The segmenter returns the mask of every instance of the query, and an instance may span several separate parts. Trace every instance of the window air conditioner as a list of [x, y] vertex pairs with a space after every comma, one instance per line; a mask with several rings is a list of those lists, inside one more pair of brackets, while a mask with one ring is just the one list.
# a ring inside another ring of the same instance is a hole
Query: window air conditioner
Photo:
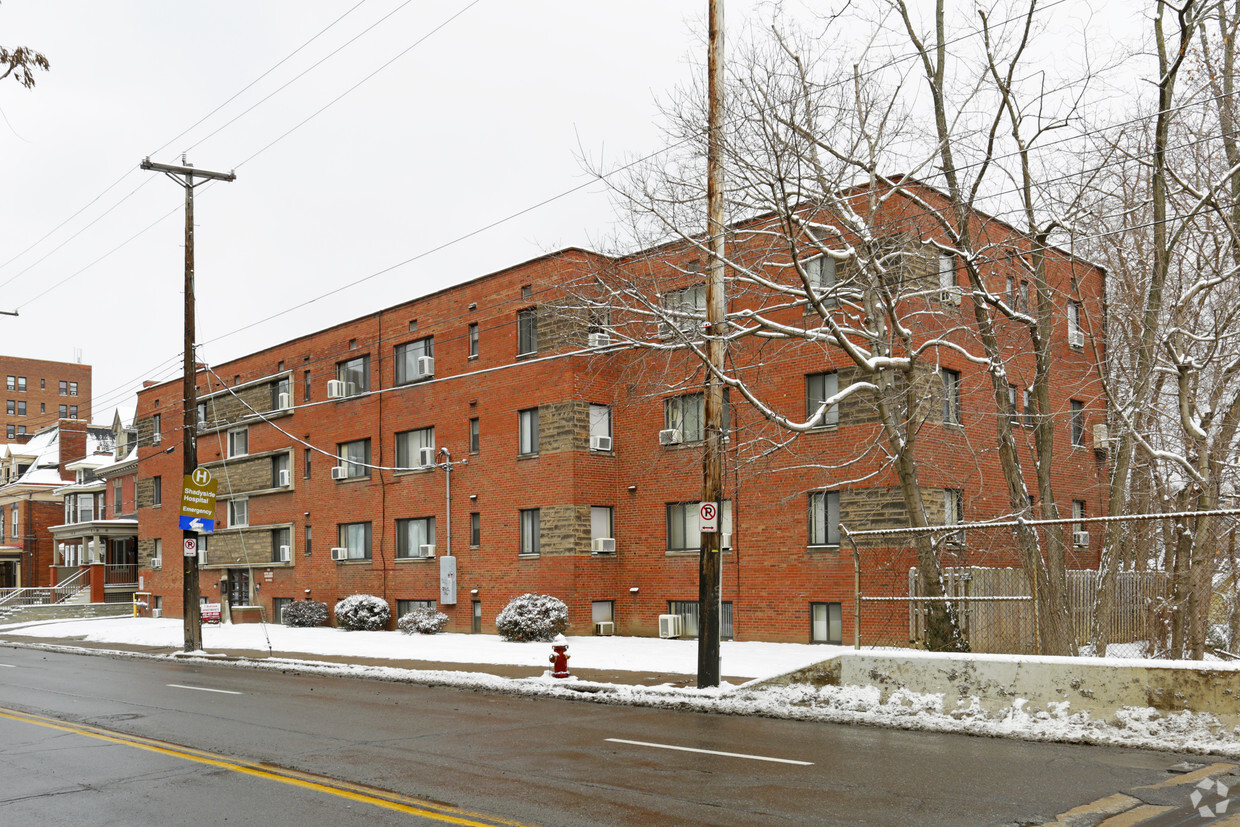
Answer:
[[1093, 440], [1093, 446], [1096, 451], [1106, 451], [1109, 447], [1109, 433], [1108, 426], [1104, 423], [1098, 423], [1093, 426], [1092, 432]]
[[327, 384], [327, 395], [329, 399], [341, 398], [345, 396], [345, 382], [338, 380], [329, 380]]
[[1087, 547], [1090, 541], [1090, 537], [1088, 531], [1075, 531], [1073, 534], [1073, 542], [1074, 546], [1083, 547]]
[[334, 547], [330, 549], [332, 561], [339, 561], [346, 560], [348, 556], [348, 547]]
[[612, 436], [595, 435], [590, 437], [590, 450], [599, 451], [612, 451]]
[[661, 445], [669, 445], [678, 444], [682, 441], [680, 429], [667, 429], [659, 431], [659, 441]]
[[610, 345], [610, 337], [605, 333], [596, 333], [598, 332], [588, 334], [588, 347], [593, 348], [605, 347]]
[[286, 393], [280, 393], [277, 398], [277, 409], [284, 410], [291, 408], [291, 401], [290, 394]]
[[331, 470], [331, 478], [334, 480], [346, 479], [349, 475], [349, 468], [346, 466], [333, 466]]
[[606, 621], [601, 622], [596, 622], [594, 625], [594, 629], [595, 635], [602, 636], [610, 636], [614, 635], [614, 622]]
[[162, 440], [162, 436], [160, 432], [156, 431], [152, 433], [152, 445], [160, 445]]
[[432, 377], [434, 374], [434, 358], [429, 356], [421, 356], [417, 358], [417, 369], [419, 377]]
[[435, 465], [435, 459], [436, 449], [432, 447], [422, 447], [419, 451], [419, 465], [424, 468]]
[[208, 555], [206, 549], [199, 548], [197, 555], [197, 560], [199, 567], [207, 565], [208, 561]]
[[1075, 347], [1083, 347], [1084, 343], [1084, 332], [1078, 329], [1078, 330], [1070, 332], [1068, 337], [1070, 346]]
[[278, 547], [278, 562], [290, 562], [291, 558], [291, 550], [289, 545], [282, 545]]
[[289, 487], [291, 482], [291, 472], [287, 469], [281, 469], [278, 474], [278, 483], [279, 487]]
[[435, 544], [421, 544], [419, 547], [419, 553], [421, 557], [435, 557]]
[[731, 533], [720, 533], [720, 548], [731, 548], [732, 544], [732, 538]]
[[616, 548], [614, 538], [597, 538], [592, 540], [591, 545], [592, 553], [603, 554], [607, 554], [614, 553]]
[[940, 291], [939, 297], [940, 303], [948, 305], [958, 306], [961, 302], [961, 294], [957, 288], [948, 288]]
[[162, 566], [162, 559], [158, 557], [155, 557], [150, 560], [150, 570], [161, 570]]
[[660, 638], [678, 638], [683, 634], [682, 627], [682, 616], [674, 614], [668, 614], [666, 615], [659, 615], [659, 634]]

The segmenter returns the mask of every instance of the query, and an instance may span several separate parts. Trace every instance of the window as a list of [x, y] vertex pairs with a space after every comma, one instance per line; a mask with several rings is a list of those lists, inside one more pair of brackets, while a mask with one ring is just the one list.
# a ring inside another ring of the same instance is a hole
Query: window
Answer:
[[290, 391], [290, 382], [288, 377], [283, 377], [272, 383], [271, 388], [272, 392], [271, 409], [274, 411], [282, 410], [289, 406], [282, 403], [291, 403], [292, 399]]
[[521, 298], [524, 300], [528, 300], [532, 298], [532, 285], [523, 285], [521, 288]]
[[519, 455], [523, 456], [537, 454], [539, 450], [539, 408], [531, 408], [519, 411]]
[[525, 555], [540, 554], [540, 509], [520, 509], [520, 546], [519, 553]]
[[1016, 385], [1008, 384], [1008, 396], [1009, 412], [1008, 417], [1010, 425], [1013, 427], [1019, 426], [1021, 420], [1017, 389]]
[[435, 517], [424, 517], [423, 518], [401, 519], [396, 521], [397, 539], [397, 559], [421, 558], [434, 556], [433, 550], [423, 550], [423, 546], [435, 546]]
[[1016, 309], [1016, 281], [1015, 276], [1008, 273], [1005, 277], [1005, 300], [1009, 308]]
[[58, 389], [59, 395], [63, 396], [68, 395], [68, 382], [64, 380], [60, 380], [58, 384]]
[[824, 409], [825, 402], [838, 393], [838, 374], [834, 372], [806, 375], [807, 419], [817, 427], [829, 427], [838, 425], [839, 419], [839, 404], [833, 404]]
[[11, 507], [11, 539], [17, 539], [19, 535], [19, 511], [18, 504], [14, 503]]
[[244, 456], [248, 454], [248, 428], [229, 430], [227, 443], [228, 447], [228, 457], [231, 458]]
[[1073, 504], [1072, 545], [1080, 547], [1089, 546], [1088, 536], [1085, 532], [1085, 527], [1083, 521], [1086, 516], [1086, 502], [1074, 499]]
[[1079, 302], [1068, 300], [1067, 305], [1068, 335], [1069, 345], [1075, 347], [1083, 347], [1084, 343], [1084, 333], [1080, 321], [1080, 306]]
[[1029, 285], [1028, 281], [1022, 280], [1020, 283], [1020, 291], [1018, 299], [1018, 310], [1021, 312], [1028, 312], [1032, 309]]
[[1031, 389], [1024, 389], [1024, 425], [1028, 428], [1033, 428], [1035, 424], [1035, 413], [1033, 401], [1033, 395]]
[[[684, 637], [697, 637], [699, 633], [699, 603], [695, 601], [668, 601], [669, 614], [676, 614], [682, 617], [682, 629]], [[730, 639], [734, 636], [733, 629], [733, 604], [729, 601], [723, 601], [721, 605], [720, 620], [720, 637], [724, 639]]]
[[286, 608], [290, 606], [294, 602], [293, 598], [283, 597], [272, 597], [272, 615], [275, 623], [283, 624], [283, 615]]
[[309, 448], [305, 448], [303, 451], [303, 477], [307, 479], [311, 478], [312, 468], [312, 460], [313, 450]]
[[704, 439], [704, 394], [699, 393], [665, 399], [665, 429], [678, 430], [680, 442], [697, 442]]
[[804, 262], [804, 269], [815, 294], [833, 301], [831, 295], [836, 287], [836, 263], [833, 258], [824, 254]]
[[46, 404], [44, 403], [40, 403], [40, 413], [42, 414], [46, 412]]
[[941, 294], [940, 299], [945, 302], [952, 303], [958, 303], [959, 297], [955, 261], [953, 256], [949, 254], [940, 254], [938, 258], [938, 277]]
[[60, 404], [58, 407], [58, 417], [63, 419], [68, 417], [68, 406], [64, 404]]
[[811, 626], [810, 643], [842, 645], [842, 606], [838, 601], [828, 603], [810, 603]]
[[518, 342], [518, 355], [536, 354], [538, 348], [537, 333], [537, 318], [535, 309], [529, 308], [517, 312]]
[[[162, 440], [162, 415], [157, 413], [152, 415], [152, 436], [151, 445], [160, 445]], [[66, 406], [60, 406], [63, 408]]]
[[271, 533], [272, 551], [271, 558], [272, 562], [284, 562], [284, 549], [288, 550], [289, 562], [292, 556], [291, 551], [291, 529], [287, 527], [281, 528], [273, 529]]
[[19, 400], [17, 403], [17, 414], [20, 416], [25, 416], [27, 411], [26, 410], [27, 403], [23, 400]]
[[[590, 404], [589, 409], [589, 435], [591, 439], [591, 448], [599, 444], [599, 450], [604, 450], [603, 444], [610, 450], [612, 433], [612, 411], [610, 405]], [[606, 442], [601, 444], [596, 441], [596, 438], [605, 438]]]
[[78, 382], [69, 382], [69, 396], [78, 396]]
[[338, 537], [339, 547], [346, 549], [345, 559], [352, 560], [366, 560], [371, 559], [371, 522], [358, 522], [352, 523], [338, 524]]
[[161, 476], [154, 476], [152, 479], [152, 506], [160, 506], [162, 503], [162, 480]]
[[[670, 503], [666, 505], [667, 519], [667, 551], [695, 551], [700, 549], [701, 537], [699, 514], [700, 502], [686, 502], [684, 503]], [[720, 532], [728, 535], [732, 534], [732, 505], [730, 500], [723, 500], [722, 517], [719, 523]], [[730, 547], [730, 543], [726, 544], [720, 543], [724, 547]]]
[[18, 425], [17, 428], [17, 435], [24, 435], [28, 432], [25, 425]]
[[6, 414], [10, 416], [15, 415], [16, 407], [15, 401], [10, 399], [11, 400], [6, 400]]
[[[963, 491], [956, 489], [944, 489], [944, 525], [958, 525], [963, 523]], [[947, 535], [946, 539], [947, 543], [964, 544], [964, 533], [961, 529]]]
[[198, 402], [196, 405], [196, 422], [198, 428], [204, 428], [207, 424], [208, 402]]
[[706, 289], [705, 284], [668, 292], [663, 298], [663, 305], [667, 318], [661, 326], [661, 333], [667, 337], [674, 331], [689, 333], [700, 330], [706, 314]]
[[12, 440], [15, 436], [15, 428], [12, 424], [6, 425], [6, 438]]
[[477, 323], [471, 323], [468, 327], [468, 358], [472, 359], [477, 358], [479, 351], [479, 329]]
[[16, 390], [16, 377], [12, 376], [7, 376], [6, 383], [6, 389], [10, 391]]
[[228, 511], [229, 527], [248, 526], [248, 498], [237, 498], [229, 501]]
[[304, 525], [304, 554], [311, 557], [313, 544], [312, 531], [312, 525]]
[[961, 425], [960, 375], [958, 371], [945, 368], [941, 368], [939, 372], [943, 387], [942, 419], [944, 424]]
[[471, 512], [470, 517], [470, 535], [469, 546], [476, 547], [480, 545], [481, 525], [480, 512]]
[[474, 454], [479, 453], [480, 447], [480, 429], [479, 418], [469, 418], [469, 453]]
[[5, 519], [6, 515], [3, 509], [4, 508], [0, 508], [0, 540], [4, 540], [3, 539], [5, 535], [4, 531], [5, 525]]
[[396, 434], [396, 457], [397, 465], [403, 469], [423, 468], [421, 452], [423, 448], [429, 448], [433, 451], [435, 447], [434, 427], [426, 427]]
[[614, 539], [614, 512], [611, 506], [591, 506], [591, 539]]
[[[291, 482], [290, 463], [290, 457], [288, 453], [281, 452], [272, 457], [272, 476], [271, 487], [283, 487]], [[287, 483], [281, 477], [289, 478]]]
[[592, 622], [596, 623], [603, 622], [614, 622], [614, 601], [607, 600], [601, 601], [592, 601]]
[[162, 561], [162, 538], [155, 538], [153, 542], [153, 558], [158, 559]]
[[303, 402], [307, 402], [311, 401], [311, 374], [309, 370], [305, 370], [303, 373]]
[[338, 454], [342, 466], [346, 468], [346, 478], [361, 478], [370, 476], [370, 438], [338, 444]]
[[78, 419], [78, 406], [74, 405], [69, 405], [69, 417], [72, 419]]
[[1084, 404], [1077, 400], [1070, 400], [1070, 420], [1071, 442], [1072, 446], [1084, 447], [1085, 422], [1084, 413]]
[[40, 389], [46, 389], [46, 380], [41, 378], [40, 381]]
[[808, 545], [813, 546], [838, 546], [840, 541], [839, 528], [840, 518], [839, 514], [840, 496], [836, 491], [809, 492], [808, 498], [809, 508], [809, 532]]
[[433, 370], [423, 370], [423, 366], [418, 363], [422, 357], [433, 357], [433, 337], [429, 337], [396, 346], [395, 351], [395, 384], [405, 384], [433, 377]]
[[360, 356], [337, 364], [337, 379], [345, 383], [345, 395], [351, 395], [369, 392], [369, 356]]
[[113, 481], [112, 511], [114, 516], [119, 516], [125, 513], [123, 498], [123, 492], [122, 481], [118, 479]]
[[416, 609], [436, 609], [436, 602], [433, 600], [411, 600], [397, 599], [397, 619]]

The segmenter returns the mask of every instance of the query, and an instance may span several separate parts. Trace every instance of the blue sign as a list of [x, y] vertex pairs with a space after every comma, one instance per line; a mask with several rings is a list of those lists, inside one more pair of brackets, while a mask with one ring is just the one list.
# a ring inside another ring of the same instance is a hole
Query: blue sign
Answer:
[[179, 526], [182, 531], [193, 531], [201, 533], [213, 533], [214, 529], [214, 519], [208, 519], [197, 517], [181, 516], [179, 520]]

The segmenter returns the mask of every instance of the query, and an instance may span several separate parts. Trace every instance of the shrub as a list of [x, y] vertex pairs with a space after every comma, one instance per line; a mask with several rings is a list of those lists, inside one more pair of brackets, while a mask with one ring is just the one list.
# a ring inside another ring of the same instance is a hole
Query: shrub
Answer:
[[497, 631], [505, 639], [511, 641], [551, 641], [565, 630], [568, 624], [568, 610], [564, 602], [553, 596], [528, 593], [512, 599], [496, 618]]
[[328, 621], [328, 611], [325, 603], [309, 600], [304, 600], [291, 603], [285, 607], [282, 613], [282, 621], [284, 625], [291, 627], [313, 627], [326, 625]]
[[442, 631], [449, 619], [446, 614], [429, 607], [414, 608], [399, 618], [397, 625], [400, 631], [406, 634], [420, 633], [425, 634], [434, 634]]
[[335, 606], [335, 614], [337, 625], [351, 631], [373, 631], [385, 629], [390, 621], [391, 615], [390, 609], [386, 601], [374, 595], [355, 594], [338, 601]]

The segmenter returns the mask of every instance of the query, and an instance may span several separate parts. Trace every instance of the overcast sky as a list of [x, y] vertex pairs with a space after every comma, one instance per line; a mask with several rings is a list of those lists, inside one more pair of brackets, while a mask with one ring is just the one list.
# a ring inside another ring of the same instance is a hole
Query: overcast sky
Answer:
[[[8, 80], [0, 86], [0, 310], [20, 309], [20, 318], [0, 316], [0, 353], [92, 364], [95, 419], [109, 422], [113, 407], [131, 408], [142, 379], [167, 379], [179, 373], [182, 336], [183, 190], [160, 174], [138, 170], [143, 157], [223, 171], [236, 169], [236, 182], [198, 187], [195, 204], [198, 329], [202, 357], [212, 364], [570, 245], [594, 246], [612, 236], [615, 211], [606, 193], [583, 172], [580, 153], [612, 164], [656, 150], [660, 144], [656, 99], [687, 80], [701, 46], [706, 0], [626, 0], [622, 3], [476, 0], [238, 0], [138, 2], [131, 0], [5, 0], [0, 7], [0, 45], [27, 45], [45, 53], [53, 65], [29, 91]], [[728, 30], [758, 19], [765, 3], [728, 0]], [[232, 331], [383, 270], [368, 281], [230, 336]]]

